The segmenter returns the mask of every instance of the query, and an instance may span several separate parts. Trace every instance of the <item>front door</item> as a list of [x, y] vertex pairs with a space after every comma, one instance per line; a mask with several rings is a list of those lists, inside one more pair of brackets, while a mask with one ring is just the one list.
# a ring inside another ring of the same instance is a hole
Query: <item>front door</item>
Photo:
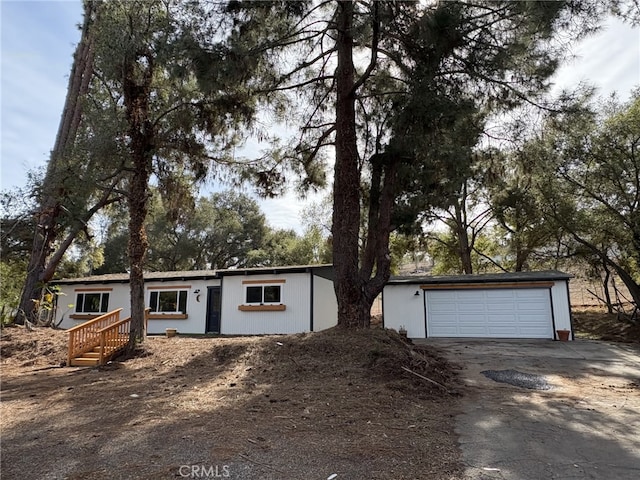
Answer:
[[221, 303], [221, 286], [214, 286], [212, 287], [208, 287], [207, 292], [207, 314], [206, 333], [220, 333]]

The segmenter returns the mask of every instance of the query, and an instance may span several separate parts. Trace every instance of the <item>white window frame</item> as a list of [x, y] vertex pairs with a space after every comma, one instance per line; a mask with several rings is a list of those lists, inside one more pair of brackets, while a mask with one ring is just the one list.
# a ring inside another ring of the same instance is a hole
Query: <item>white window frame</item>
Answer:
[[[177, 315], [175, 314], [187, 315], [188, 307], [189, 288], [159, 289], [149, 288], [149, 300], [148, 304], [150, 309], [150, 314], [157, 315]], [[176, 308], [172, 311], [158, 311], [157, 309], [160, 304], [160, 296], [164, 293], [176, 293]], [[180, 296], [184, 291], [184, 312], [180, 308]], [[152, 300], [155, 293], [158, 297], [154, 305], [152, 305]]]
[[[112, 291], [109, 290], [84, 291], [80, 290], [75, 292], [76, 296], [75, 313], [83, 315], [100, 315], [109, 312], [109, 302], [110, 298], [109, 296]], [[100, 295], [100, 299], [99, 301], [100, 305], [98, 311], [85, 311], [84, 309], [85, 297], [88, 295]], [[83, 295], [82, 302], [78, 302], [79, 296]], [[104, 298], [106, 294], [107, 298], [106, 303]], [[82, 308], [81, 310], [78, 308]]]
[[[248, 284], [244, 285], [244, 305], [279, 305], [284, 304], [284, 292], [283, 283], [276, 283], [264, 282], [266, 283], [252, 284]], [[264, 302], [264, 292], [266, 287], [279, 287], [280, 295], [279, 301], [271, 302]], [[259, 302], [250, 302], [248, 298], [248, 288], [261, 288], [261, 298]]]

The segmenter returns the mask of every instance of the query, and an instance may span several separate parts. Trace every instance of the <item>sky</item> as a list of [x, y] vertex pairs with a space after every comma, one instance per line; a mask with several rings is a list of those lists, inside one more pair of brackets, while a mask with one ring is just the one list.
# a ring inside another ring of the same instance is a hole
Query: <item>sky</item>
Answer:
[[[82, 20], [81, 2], [77, 0], [0, 0], [0, 151], [1, 165], [0, 169], [1, 189], [5, 190], [26, 185], [28, 171], [45, 165], [54, 142], [64, 102], [74, 49], [80, 37], [78, 26]], [[574, 58], [561, 69], [554, 78], [557, 88], [574, 86], [581, 82], [587, 82], [596, 86], [600, 95], [608, 95], [615, 91], [623, 99], [627, 98], [632, 88], [640, 85], [640, 29], [634, 29], [618, 20], [610, 19], [600, 33], [581, 42], [572, 49]], [[281, 198], [259, 202], [273, 228], [293, 228], [300, 232], [300, 212], [308, 202], [291, 193]]]

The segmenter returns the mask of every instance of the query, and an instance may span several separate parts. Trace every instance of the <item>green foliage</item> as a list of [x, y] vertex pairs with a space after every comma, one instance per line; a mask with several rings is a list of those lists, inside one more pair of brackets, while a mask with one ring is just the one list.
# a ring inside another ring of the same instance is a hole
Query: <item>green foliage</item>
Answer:
[[[187, 204], [169, 207], [174, 209], [171, 215], [165, 201], [157, 194], [152, 197], [147, 225], [148, 240], [150, 245], [145, 268], [152, 271], [204, 269], [221, 269], [238, 267], [277, 266], [330, 263], [331, 259], [330, 244], [319, 226], [309, 225], [302, 236], [291, 230], [273, 230], [267, 225], [265, 217], [255, 200], [243, 194], [232, 191], [226, 191], [197, 199], [192, 208]], [[115, 208], [106, 241], [103, 246], [105, 262], [103, 266], [94, 270], [95, 274], [125, 271], [127, 266], [126, 249], [127, 240], [126, 225], [119, 209]]]
[[14, 318], [20, 302], [20, 298], [26, 275], [26, 262], [24, 259], [20, 260], [8, 260], [3, 258], [0, 262], [0, 322], [4, 325], [12, 322]]
[[631, 292], [636, 302], [640, 302], [640, 270], [640, 206], [638, 202], [640, 181], [640, 91], [636, 91], [628, 102], [622, 104], [613, 97], [593, 111], [588, 111], [586, 98], [577, 113], [548, 117], [543, 131], [526, 146], [539, 162], [536, 172], [537, 187], [544, 199], [543, 212], [571, 237], [573, 251], [583, 257], [592, 265], [607, 265], [619, 275]]
[[273, 266], [301, 265], [322, 264], [331, 263], [331, 254], [330, 243], [323, 237], [319, 228], [311, 227], [300, 237], [294, 230], [278, 229], [269, 231], [261, 248], [251, 251], [248, 262], [251, 266], [258, 266], [262, 267]]

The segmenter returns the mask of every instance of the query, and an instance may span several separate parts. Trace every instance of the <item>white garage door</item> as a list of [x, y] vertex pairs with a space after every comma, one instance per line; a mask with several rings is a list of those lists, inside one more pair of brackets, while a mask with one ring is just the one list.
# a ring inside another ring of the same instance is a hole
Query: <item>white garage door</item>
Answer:
[[496, 288], [492, 289], [448, 290], [426, 290], [427, 333], [428, 337], [546, 338], [553, 338], [553, 332], [549, 290], [545, 288]]

